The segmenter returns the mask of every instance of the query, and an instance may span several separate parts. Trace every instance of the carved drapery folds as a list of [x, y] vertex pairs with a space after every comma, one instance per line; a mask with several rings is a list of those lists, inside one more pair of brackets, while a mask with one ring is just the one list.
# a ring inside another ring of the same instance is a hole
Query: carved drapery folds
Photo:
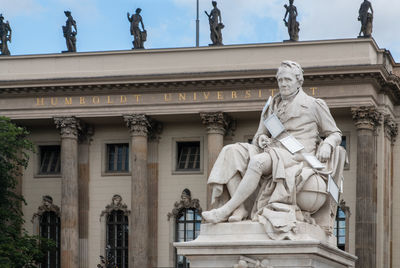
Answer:
[[232, 129], [235, 125], [233, 120], [225, 113], [221, 112], [211, 112], [209, 113], [200, 113], [200, 115], [202, 122], [206, 127], [209, 134], [219, 134], [224, 135], [226, 134], [228, 130]]
[[56, 126], [60, 131], [61, 137], [64, 138], [78, 138], [79, 133], [82, 129], [81, 127], [80, 120], [75, 117], [71, 116], [73, 117], [55, 117], [54, 120]]
[[398, 125], [394, 120], [394, 118], [390, 115], [388, 114], [384, 116], [384, 124], [385, 134], [388, 139], [393, 143], [395, 142], [398, 132]]
[[382, 114], [378, 111], [377, 111], [376, 107], [371, 106], [369, 107], [361, 106], [363, 107], [352, 108], [351, 110], [353, 119], [355, 122], [355, 126], [359, 129], [366, 129], [373, 130], [382, 123]]
[[131, 115], [124, 115], [123, 117], [126, 124], [130, 131], [132, 136], [142, 136], [147, 137], [150, 129], [151, 129], [151, 124], [149, 118], [144, 114], [133, 114]]
[[42, 204], [38, 207], [38, 211], [35, 213], [34, 214], [31, 221], [34, 222], [35, 218], [39, 217], [39, 218], [46, 212], [53, 212], [58, 216], [60, 217], [60, 208], [57, 206], [53, 204], [53, 200], [51, 196], [46, 195], [42, 197]]
[[181, 197], [180, 201], [175, 202], [173, 210], [167, 214], [168, 220], [172, 218], [176, 218], [179, 214], [182, 209], [187, 209], [192, 208], [197, 209], [199, 214], [203, 213], [202, 212], [202, 208], [201, 207], [198, 199], [192, 199], [190, 190], [188, 189], [184, 189], [181, 195]]
[[111, 213], [112, 211], [116, 211], [119, 210], [123, 212], [125, 216], [129, 216], [131, 211], [129, 210], [128, 209], [126, 204], [122, 202], [122, 198], [120, 195], [116, 194], [112, 197], [112, 199], [111, 203], [107, 205], [103, 211], [101, 213], [100, 218]]

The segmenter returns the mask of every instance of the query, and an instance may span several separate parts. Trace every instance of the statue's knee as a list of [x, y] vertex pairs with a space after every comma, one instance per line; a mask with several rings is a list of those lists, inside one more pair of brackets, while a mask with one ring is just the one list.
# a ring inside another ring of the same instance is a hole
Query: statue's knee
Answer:
[[251, 157], [249, 162], [248, 167], [249, 168], [260, 173], [262, 173], [264, 169], [265, 159], [262, 155], [256, 155]]

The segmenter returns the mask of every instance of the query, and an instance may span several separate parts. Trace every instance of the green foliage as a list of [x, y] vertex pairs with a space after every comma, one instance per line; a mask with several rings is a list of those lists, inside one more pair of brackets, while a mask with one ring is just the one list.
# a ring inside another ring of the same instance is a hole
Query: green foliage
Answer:
[[30, 236], [22, 227], [24, 222], [21, 208], [21, 204], [27, 204], [22, 196], [18, 195], [15, 191], [17, 184], [17, 178], [22, 175], [22, 171], [27, 167], [29, 158], [29, 152], [34, 150], [33, 144], [26, 139], [28, 132], [23, 128], [17, 126], [11, 122], [9, 118], [0, 117], [0, 268], [33, 268], [43, 258], [44, 254], [54, 246], [54, 242], [35, 236]]

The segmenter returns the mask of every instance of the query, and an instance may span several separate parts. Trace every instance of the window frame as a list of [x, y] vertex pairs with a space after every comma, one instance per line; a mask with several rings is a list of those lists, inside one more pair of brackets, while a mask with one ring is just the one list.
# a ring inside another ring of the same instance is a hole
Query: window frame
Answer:
[[[106, 140], [102, 142], [102, 166], [101, 175], [102, 177], [111, 176], [127, 176], [131, 175], [131, 153], [130, 151], [131, 145], [130, 141], [125, 139], [120, 139], [122, 140]], [[129, 157], [128, 164], [128, 171], [120, 171], [122, 172], [116, 171], [108, 171], [108, 145], [112, 145], [114, 144], [128, 144], [128, 159]]]
[[[109, 247], [109, 251], [113, 253], [110, 254], [114, 257], [114, 263], [118, 266], [117, 260], [117, 251], [122, 250], [122, 262], [127, 264], [125, 265], [123, 264], [121, 268], [128, 268], [129, 264], [129, 219], [128, 215], [126, 215], [124, 211], [119, 209], [115, 209], [111, 211], [106, 215], [106, 247]], [[109, 235], [110, 231], [108, 230], [111, 224], [115, 233], [118, 228], [117, 226], [118, 224], [122, 226], [122, 229], [127, 228], [121, 232], [123, 232], [122, 239], [122, 246], [115, 245], [118, 239], [116, 237], [114, 243], [114, 247], [110, 246]], [[113, 215], [114, 219], [118, 217], [118, 212], [123, 218], [123, 220], [119, 222], [117, 219], [110, 223], [109, 218]], [[123, 225], [126, 224], [126, 227]], [[113, 255], [114, 252], [116, 255]]]
[[[171, 160], [172, 167], [171, 167], [173, 176], [174, 175], [180, 175], [199, 174], [203, 174], [204, 172], [204, 146], [203, 137], [181, 137], [179, 138], [172, 138], [172, 162]], [[199, 166], [199, 170], [178, 170], [177, 168], [179, 151], [178, 153], [178, 143], [180, 143], [181, 142], [199, 142], [199, 160], [200, 164]]]
[[[59, 141], [48, 141], [44, 142], [35, 142], [35, 150], [33, 160], [34, 166], [34, 178], [60, 178], [62, 177], [62, 173], [61, 146], [61, 142]], [[40, 173], [41, 157], [41, 151], [40, 147], [43, 146], [59, 146], [60, 148], [60, 172], [58, 173]]]
[[[346, 211], [342, 210], [343, 209], [339, 206], [337, 206], [337, 210], [335, 220], [334, 232], [336, 233], [336, 244], [338, 248], [344, 251], [345, 251], [346, 247], [347, 237], [348, 234], [347, 229], [347, 218]], [[340, 237], [344, 238], [344, 243], [339, 243], [339, 239]], [[339, 230], [344, 230], [344, 235], [339, 235]], [[344, 215], [344, 217], [339, 217], [339, 213], [341, 210]], [[340, 222], [344, 222], [344, 227], [340, 227]]]
[[[56, 265], [57, 266], [48, 266], [51, 264], [47, 263], [45, 267], [41, 262], [39, 265], [40, 268], [44, 268], [48, 267], [53, 268], [60, 268], [61, 266], [61, 219], [59, 215], [57, 215], [57, 213], [53, 211], [45, 211], [44, 213], [40, 215], [39, 220], [39, 236], [43, 238], [51, 239], [52, 240], [56, 243], [55, 255], [56, 261], [55, 259]], [[42, 230], [43, 232], [42, 226], [47, 226], [51, 228], [51, 224], [44, 224], [42, 223], [43, 217], [48, 214], [50, 218], [53, 215], [56, 219], [56, 237], [54, 240], [48, 233], [46, 237], [42, 235]], [[44, 257], [48, 262], [49, 258], [49, 252], [51, 251], [47, 251], [47, 256]]]

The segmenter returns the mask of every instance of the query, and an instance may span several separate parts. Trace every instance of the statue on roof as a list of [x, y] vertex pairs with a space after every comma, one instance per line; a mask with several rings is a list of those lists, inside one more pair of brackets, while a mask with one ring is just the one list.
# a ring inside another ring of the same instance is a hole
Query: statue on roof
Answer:
[[10, 52], [8, 48], [7, 42], [11, 42], [12, 30], [8, 21], [4, 22], [4, 18], [2, 14], [0, 14], [0, 47], [1, 55], [10, 55]]
[[206, 10], [205, 13], [208, 17], [209, 18], [210, 32], [210, 36], [212, 43], [210, 46], [216, 46], [223, 45], [222, 40], [222, 29], [224, 28], [224, 24], [222, 22], [221, 12], [217, 7], [217, 3], [216, 1], [212, 1], [213, 8], [209, 15]]
[[[289, 6], [285, 4], [284, 6], [286, 10], [285, 15], [283, 19], [285, 25], [288, 29], [289, 37], [290, 37], [290, 41], [298, 41], [299, 39], [299, 33], [300, 29], [299, 27], [299, 23], [297, 20], [297, 16], [298, 14], [296, 6], [293, 5], [294, 0], [289, 0]], [[288, 20], [286, 21], [287, 16], [288, 16]]]
[[77, 27], [76, 22], [73, 18], [71, 14], [71, 11], [64, 11], [64, 13], [67, 18], [67, 20], [65, 26], [62, 26], [63, 34], [66, 40], [67, 50], [62, 52], [76, 52], [76, 43]]
[[[130, 32], [131, 34], [134, 38], [133, 44], [133, 48], [131, 49], [144, 49], [144, 42], [146, 41], [147, 37], [147, 32], [145, 29], [142, 18], [140, 14], [141, 10], [140, 8], [136, 8], [136, 13], [131, 16], [130, 15], [128, 11], [127, 16], [128, 20], [130, 23]], [[141, 25], [143, 30], [140, 30], [139, 25], [140, 23]]]
[[[371, 37], [372, 32], [373, 18], [373, 9], [370, 1], [366, 0], [364, 0], [359, 9], [359, 14], [358, 19], [361, 23], [361, 28], [359, 33], [359, 37], [363, 37], [367, 38]], [[368, 11], [371, 10], [371, 13]], [[360, 34], [364, 33], [363, 34], [363, 35]]]

